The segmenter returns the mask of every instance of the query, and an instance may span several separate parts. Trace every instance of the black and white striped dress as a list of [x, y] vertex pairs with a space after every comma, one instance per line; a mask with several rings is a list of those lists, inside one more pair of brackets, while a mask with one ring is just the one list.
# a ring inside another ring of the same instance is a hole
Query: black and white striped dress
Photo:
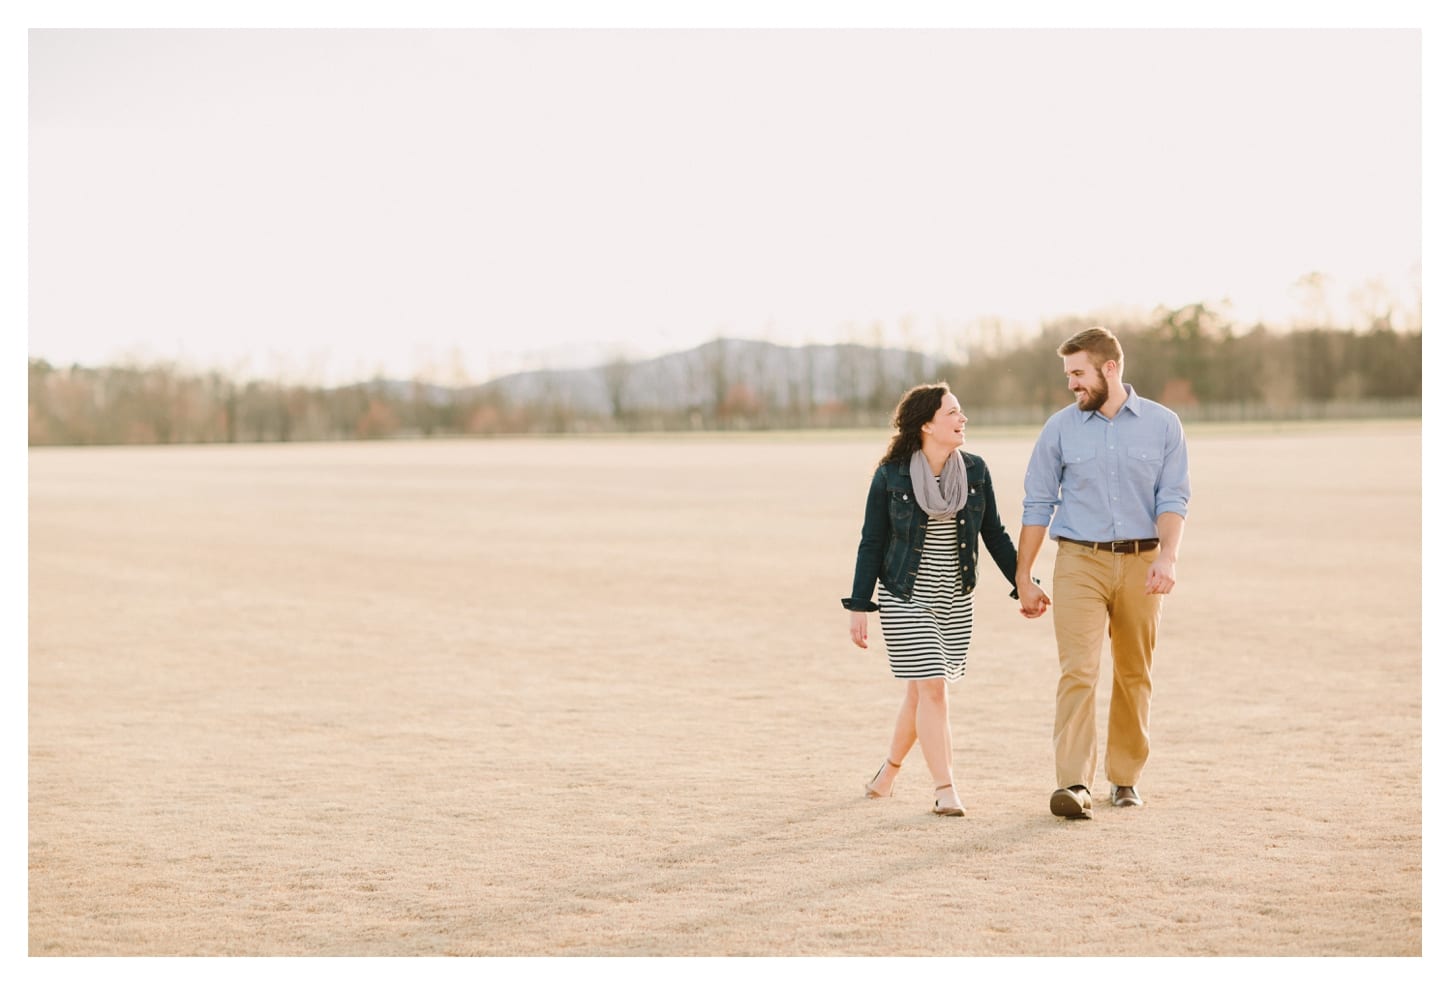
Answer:
[[901, 599], [882, 587], [878, 591], [879, 616], [892, 674], [899, 679], [943, 678], [955, 682], [963, 676], [973, 623], [973, 596], [960, 593], [961, 576], [957, 546], [957, 521], [952, 517], [940, 520], [929, 518], [921, 560], [910, 600]]

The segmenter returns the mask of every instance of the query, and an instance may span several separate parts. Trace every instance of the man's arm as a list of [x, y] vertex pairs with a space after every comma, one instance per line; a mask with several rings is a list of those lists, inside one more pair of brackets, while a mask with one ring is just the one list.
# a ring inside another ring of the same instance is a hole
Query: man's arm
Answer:
[[1176, 582], [1176, 566], [1186, 518], [1176, 513], [1166, 512], [1158, 515], [1156, 523], [1160, 543], [1158, 556], [1149, 569], [1145, 587], [1145, 594], [1170, 594]]
[[1147, 594], [1170, 594], [1176, 581], [1176, 568], [1191, 491], [1187, 449], [1181, 423], [1174, 414], [1171, 425], [1165, 436], [1164, 463], [1155, 497], [1156, 526], [1160, 542], [1160, 551], [1147, 576], [1145, 590]]
[[1022, 615], [1033, 618], [1043, 614], [1050, 603], [1048, 596], [1032, 580], [1032, 567], [1046, 537], [1047, 527], [1043, 525], [1023, 525], [1020, 530], [1017, 551], [1016, 583]]
[[1021, 613], [1028, 618], [1035, 618], [1043, 614], [1051, 600], [1033, 581], [1031, 573], [1033, 565], [1045, 539], [1049, 523], [1060, 503], [1062, 468], [1059, 439], [1055, 417], [1049, 419], [1041, 431], [1030, 455], [1024, 482], [1022, 525], [1019, 533], [1017, 566], [1015, 578]]

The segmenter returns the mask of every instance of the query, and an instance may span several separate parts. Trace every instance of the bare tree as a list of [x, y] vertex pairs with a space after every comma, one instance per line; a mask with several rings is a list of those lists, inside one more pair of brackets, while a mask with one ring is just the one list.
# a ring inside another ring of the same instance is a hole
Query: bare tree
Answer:
[[1291, 289], [1299, 301], [1304, 317], [1298, 323], [1299, 327], [1329, 328], [1332, 321], [1328, 297], [1331, 277], [1315, 270], [1298, 277]]
[[611, 415], [616, 425], [622, 428], [629, 424], [630, 418], [625, 403], [633, 364], [624, 348], [616, 348], [611, 353], [608, 359], [600, 368]]

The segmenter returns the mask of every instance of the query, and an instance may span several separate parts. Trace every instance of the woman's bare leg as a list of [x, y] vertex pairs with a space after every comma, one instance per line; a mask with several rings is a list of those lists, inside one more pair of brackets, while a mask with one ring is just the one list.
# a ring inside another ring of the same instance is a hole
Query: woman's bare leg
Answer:
[[[950, 728], [948, 714], [947, 683], [943, 678], [917, 681], [917, 713], [916, 728], [922, 751], [936, 787], [949, 787], [953, 784]], [[955, 789], [937, 790], [936, 797], [942, 807], [961, 807]]]
[[900, 767], [891, 764], [901, 764], [917, 741], [917, 694], [914, 681], [908, 681], [904, 698], [899, 710], [887, 756], [887, 762], [868, 786], [868, 790], [877, 796], [887, 796], [892, 789]]

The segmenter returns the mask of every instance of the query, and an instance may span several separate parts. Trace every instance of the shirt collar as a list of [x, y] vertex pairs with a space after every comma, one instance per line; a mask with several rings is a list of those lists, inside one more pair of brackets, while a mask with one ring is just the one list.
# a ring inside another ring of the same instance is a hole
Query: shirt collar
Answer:
[[[1121, 410], [1128, 410], [1136, 416], [1141, 416], [1141, 408], [1142, 398], [1138, 396], [1130, 384], [1123, 384], [1128, 395]], [[1084, 423], [1096, 416], [1102, 416], [1099, 410], [1092, 411], [1080, 411], [1080, 418]]]

